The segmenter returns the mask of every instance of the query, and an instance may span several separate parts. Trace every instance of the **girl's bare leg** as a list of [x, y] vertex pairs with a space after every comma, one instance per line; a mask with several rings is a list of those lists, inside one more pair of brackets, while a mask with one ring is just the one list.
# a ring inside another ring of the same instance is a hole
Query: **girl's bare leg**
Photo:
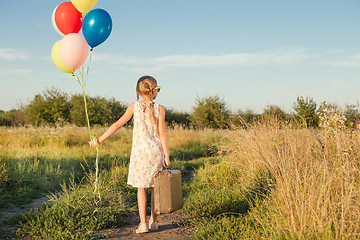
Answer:
[[149, 221], [150, 223], [152, 222], [156, 222], [157, 220], [157, 216], [155, 212], [154, 194], [154, 187], [149, 188], [151, 189], [151, 216]]
[[140, 223], [142, 224], [146, 223], [146, 213], [147, 195], [147, 188], [138, 187], [138, 195], [137, 193], [138, 200], [138, 206], [140, 219]]

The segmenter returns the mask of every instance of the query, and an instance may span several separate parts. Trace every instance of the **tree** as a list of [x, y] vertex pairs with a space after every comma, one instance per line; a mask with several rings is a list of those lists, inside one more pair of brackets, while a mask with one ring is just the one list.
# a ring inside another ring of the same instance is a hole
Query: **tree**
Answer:
[[0, 110], [0, 126], [12, 126], [13, 124], [13, 122], [11, 118], [7, 113], [6, 115], [6, 112], [2, 110]]
[[180, 112], [176, 111], [173, 109], [166, 109], [165, 112], [165, 119], [166, 123], [170, 126], [172, 126], [176, 124], [188, 126], [190, 122], [188, 118], [190, 114], [185, 112]]
[[319, 120], [316, 111], [317, 106], [315, 102], [312, 98], [308, 97], [305, 98], [301, 97], [297, 97], [297, 101], [293, 104], [293, 109], [295, 110], [296, 114], [297, 117], [303, 119], [306, 123], [308, 127], [317, 127], [318, 125]]
[[193, 107], [193, 112], [190, 114], [189, 119], [192, 124], [197, 127], [204, 128], [211, 128], [215, 129], [222, 128], [226, 128], [229, 124], [229, 120], [230, 112], [227, 107], [225, 102], [217, 96], [210, 96], [210, 97], [199, 99], [201, 98], [196, 98], [196, 105], [198, 106]]
[[282, 120], [286, 119], [286, 114], [279, 106], [273, 105], [269, 105], [264, 109], [263, 116], [272, 116], [278, 118], [276, 119]]
[[51, 124], [67, 122], [69, 119], [69, 107], [68, 98], [67, 94], [62, 92], [56, 88], [52, 88], [46, 90], [41, 94], [36, 95], [33, 101], [31, 101], [25, 110], [25, 114], [29, 123], [37, 126], [44, 123], [49, 123]]
[[347, 121], [347, 125], [349, 126], [353, 126], [359, 122], [360, 118], [359, 106], [353, 105], [346, 105], [344, 112], [344, 116], [346, 117]]
[[119, 119], [125, 112], [127, 108], [126, 106], [118, 101], [114, 98], [107, 99], [111, 114], [109, 117], [109, 121], [112, 123], [113, 123]]
[[248, 123], [249, 125], [257, 120], [258, 120], [259, 116], [251, 109], [247, 109], [244, 111], [240, 109], [238, 110], [237, 110], [236, 114], [232, 116], [232, 123], [237, 126], [245, 127], [246, 129]]
[[34, 98], [28, 105], [26, 108], [26, 112], [25, 114], [28, 122], [33, 125], [40, 125], [41, 123], [45, 123], [45, 121], [43, 118], [43, 114], [45, 106], [45, 101], [42, 95], [41, 94], [37, 94]]
[[[119, 102], [112, 98], [108, 100], [102, 97], [87, 97], [87, 107], [90, 124], [104, 125], [108, 125], [113, 123], [121, 117], [125, 113], [126, 107]], [[79, 126], [87, 126], [87, 121], [85, 112], [84, 99], [81, 94], [77, 94], [72, 96], [70, 100], [71, 110], [70, 109], [71, 122]]]
[[0, 126], [23, 126], [26, 124], [26, 120], [23, 109], [12, 109], [12, 110], [5, 112], [0, 110]]

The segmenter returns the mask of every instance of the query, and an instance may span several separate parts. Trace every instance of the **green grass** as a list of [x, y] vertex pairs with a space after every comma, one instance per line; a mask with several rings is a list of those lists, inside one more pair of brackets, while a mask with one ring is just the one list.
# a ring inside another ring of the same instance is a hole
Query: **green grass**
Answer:
[[110, 172], [103, 171], [100, 183], [100, 199], [98, 194], [94, 194], [94, 190], [92, 184], [94, 180], [94, 176], [88, 176], [87, 182], [81, 182], [79, 185], [74, 182], [67, 186], [63, 186], [64, 193], [54, 199], [52, 203], [25, 215], [21, 221], [22, 227], [18, 231], [18, 235], [30, 235], [36, 239], [89, 239], [93, 231], [109, 227], [116, 227], [124, 225], [124, 217], [130, 210], [131, 201], [135, 201], [133, 197], [129, 198], [130, 194], [124, 194], [123, 190], [126, 188], [123, 181], [119, 185], [114, 179], [115, 171], [120, 175], [122, 170], [118, 169]]
[[[25, 215], [13, 217], [8, 223], [21, 225], [17, 232], [18, 236], [30, 237], [34, 239], [94, 239], [94, 232], [100, 229], [124, 225], [126, 215], [137, 211], [136, 189], [126, 184], [131, 146], [131, 139], [132, 133], [130, 129], [121, 129], [101, 146], [99, 157], [100, 174], [99, 179], [99, 188], [100, 196], [94, 193], [95, 171], [94, 163], [96, 151], [87, 145], [87, 129], [66, 127], [57, 129], [45, 128], [16, 129], [0, 128], [0, 136], [7, 139], [0, 144], [0, 202], [5, 208], [30, 202], [32, 198], [36, 198], [44, 194], [54, 193], [53, 198], [48, 204]], [[184, 175], [200, 167], [217, 161], [212, 155], [212, 145], [218, 133], [188, 130], [169, 131], [171, 163], [171, 169], [181, 169]], [[105, 130], [101, 128], [94, 128], [94, 134], [99, 135]]]
[[42, 194], [46, 194], [59, 188], [62, 182], [72, 178], [79, 179], [84, 177], [84, 171], [81, 166], [81, 164], [85, 164], [85, 161], [75, 161], [79, 164], [74, 164], [72, 159], [50, 159], [42, 157], [32, 156], [33, 157], [23, 158], [0, 157], [0, 163], [6, 171], [4, 173], [4, 178], [1, 182], [0, 187], [1, 185], [0, 191], [1, 195], [0, 200], [0, 206], [5, 207], [11, 205], [20, 205], [28, 203], [34, 198], [41, 196]]
[[193, 159], [189, 160], [175, 159], [177, 158], [172, 159], [170, 169], [174, 169], [179, 170], [181, 171], [182, 175], [186, 175], [191, 174], [196, 170], [200, 168], [206, 164], [213, 164], [218, 162], [218, 161], [216, 157], [200, 157]]
[[[196, 228], [194, 239], [357, 239], [360, 234], [360, 179], [359, 181], [360, 132], [333, 125], [315, 131], [311, 129], [297, 128], [272, 119], [250, 125], [245, 129], [235, 129], [226, 131], [174, 129], [168, 132], [171, 161], [171, 169], [180, 169], [184, 175], [195, 173], [194, 179], [182, 185], [185, 192], [184, 206], [181, 212], [188, 218], [188, 223]], [[23, 199], [30, 199], [36, 195], [62, 188], [63, 193], [56, 196], [55, 200], [48, 205], [21, 217], [17, 217], [12, 220], [21, 224], [18, 235], [41, 239], [92, 239], [97, 229], [124, 225], [125, 215], [136, 211], [136, 190], [126, 184], [131, 145], [131, 131], [125, 128], [118, 132], [101, 147], [100, 157], [100, 180], [99, 185], [101, 200], [93, 192], [95, 151], [87, 146], [86, 129], [76, 128], [48, 129], [12, 129], [0, 128], [0, 136], [5, 139], [0, 145], [0, 179], [1, 203], [5, 205], [17, 204]], [[94, 129], [95, 135], [101, 134], [105, 129]]]
[[181, 211], [186, 215], [189, 223], [197, 228], [194, 238], [197, 239], [238, 239], [244, 234], [239, 231], [240, 223], [249, 224], [244, 220], [244, 216], [249, 212], [253, 202], [254, 195], [249, 194], [249, 192], [242, 184], [238, 182], [238, 173], [232, 165], [227, 164], [225, 159], [221, 158], [214, 162], [207, 162], [199, 168], [194, 179], [188, 184], [183, 186], [187, 196], [184, 200], [184, 206]]
[[225, 214], [214, 218], [212, 218], [206, 221], [202, 221], [197, 224], [198, 231], [197, 231], [193, 239], [207, 239], [218, 240], [241, 239], [260, 239], [264, 236], [259, 235], [258, 232], [247, 218], [247, 217], [243, 215], [231, 214]]

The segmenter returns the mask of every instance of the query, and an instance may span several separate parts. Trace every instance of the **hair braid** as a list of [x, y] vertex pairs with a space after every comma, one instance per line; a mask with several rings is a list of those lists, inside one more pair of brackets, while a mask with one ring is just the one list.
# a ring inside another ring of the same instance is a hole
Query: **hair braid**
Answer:
[[150, 95], [149, 111], [149, 118], [151, 125], [152, 126], [153, 126], [155, 121], [153, 112], [154, 106], [152, 94], [152, 90], [150, 90], [150, 94], [149, 97]]
[[155, 119], [153, 111], [154, 110], [153, 93], [154, 88], [157, 86], [157, 82], [156, 79], [150, 76], [143, 76], [138, 80], [136, 89], [137, 97], [137, 101], [139, 100], [139, 96], [148, 96], [150, 100], [149, 106], [148, 107], [149, 115], [149, 119], [151, 126], [153, 126], [155, 122]]

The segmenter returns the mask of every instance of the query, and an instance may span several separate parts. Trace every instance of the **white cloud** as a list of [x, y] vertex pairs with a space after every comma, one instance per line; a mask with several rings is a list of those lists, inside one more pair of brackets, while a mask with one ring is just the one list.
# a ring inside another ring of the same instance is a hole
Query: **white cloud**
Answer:
[[165, 56], [153, 59], [154, 64], [159, 65], [166, 67], [209, 67], [232, 66], [247, 67], [256, 66], [277, 65], [281, 64], [288, 65], [297, 64], [303, 62], [307, 59], [313, 57], [300, 50], [298, 50], [287, 52], [277, 52], [271, 50], [262, 52], [246, 53], [228, 54], [220, 55], [183, 55]]
[[19, 75], [26, 75], [34, 73], [31, 71], [33, 70], [28, 69], [18, 68], [7, 68], [9, 69], [4, 68], [0, 68], [0, 76], [4, 76]]
[[360, 67], [360, 54], [356, 54], [352, 56], [345, 56], [341, 58], [337, 58], [333, 60], [327, 61], [326, 60], [325, 64], [328, 65], [336, 67]]
[[237, 53], [233, 54], [211, 55], [192, 54], [188, 55], [169, 55], [151, 58], [129, 57], [113, 54], [103, 54], [93, 55], [92, 61], [100, 61], [109, 64], [119, 65], [119, 68], [124, 69], [155, 69], [159, 70], [171, 68], [196, 68], [219, 67], [233, 66], [244, 67], [253, 67], [279, 65], [291, 65], [304, 63], [308, 60], [318, 56], [307, 52], [303, 49], [299, 48], [283, 51], [269, 50], [250, 53]]
[[360, 67], [360, 54], [351, 55], [347, 55], [343, 52], [336, 51], [320, 52], [313, 51], [303, 48], [289, 48], [287, 49], [273, 49], [247, 53], [239, 53], [216, 55], [203, 55], [199, 54], [179, 55], [170, 55], [148, 58], [144, 58], [133, 56], [126, 56], [114, 54], [100, 54], [93, 55], [93, 61], [99, 62], [100, 61], [108, 65], [116, 65], [121, 70], [144, 71], [160, 71], [166, 69], [191, 68], [205, 68], [228, 67], [261, 67], [272, 66], [276, 67], [295, 66], [314, 66], [347, 67]]
[[4, 48], [0, 48], [0, 59], [11, 60], [26, 60], [30, 58], [29, 53], [25, 51], [20, 49]]

